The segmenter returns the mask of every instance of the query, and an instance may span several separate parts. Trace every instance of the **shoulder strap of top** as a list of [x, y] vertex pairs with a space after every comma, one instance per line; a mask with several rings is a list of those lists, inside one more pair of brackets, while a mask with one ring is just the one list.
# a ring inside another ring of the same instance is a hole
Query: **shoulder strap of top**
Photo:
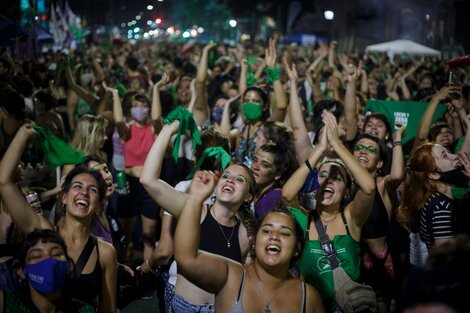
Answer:
[[76, 264], [76, 273], [78, 277], [82, 272], [92, 252], [94, 247], [97, 245], [97, 241], [95, 237], [94, 236], [90, 234], [86, 244], [79, 257]]
[[302, 302], [301, 313], [306, 313], [306, 286], [304, 281], [301, 281], [302, 293]]
[[344, 226], [345, 224], [345, 230], [346, 228], [347, 235], [351, 235], [350, 232], [349, 227], [344, 213], [344, 209], [342, 212], [341, 210], [341, 216]]
[[237, 299], [237, 303], [241, 302], [242, 300], [242, 296], [244, 288], [245, 282], [246, 273], [246, 269], [247, 268], [243, 267], [243, 274], [241, 283], [239, 289]]

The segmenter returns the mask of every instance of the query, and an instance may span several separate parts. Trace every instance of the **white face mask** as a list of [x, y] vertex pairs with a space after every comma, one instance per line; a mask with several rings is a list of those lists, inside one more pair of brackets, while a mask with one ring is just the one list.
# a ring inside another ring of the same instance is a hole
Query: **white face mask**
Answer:
[[91, 73], [83, 73], [85, 74], [81, 74], [80, 78], [80, 82], [82, 86], [85, 86], [90, 84], [93, 79], [93, 74]]

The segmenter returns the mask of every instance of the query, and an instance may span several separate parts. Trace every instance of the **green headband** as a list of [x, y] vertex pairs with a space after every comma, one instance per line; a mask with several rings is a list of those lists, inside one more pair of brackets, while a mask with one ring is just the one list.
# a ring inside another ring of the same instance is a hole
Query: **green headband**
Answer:
[[173, 109], [163, 121], [164, 124], [169, 124], [176, 120], [180, 120], [180, 123], [175, 141], [174, 142], [173, 152], [172, 154], [175, 161], [179, 160], [178, 159], [179, 150], [181, 139], [181, 135], [185, 134], [188, 130], [191, 134], [192, 140], [192, 149], [194, 150], [196, 146], [202, 143], [197, 125], [191, 112], [181, 106], [178, 106], [174, 109]]
[[187, 177], [188, 180], [193, 178], [194, 173], [198, 171], [205, 160], [210, 157], [217, 159], [221, 159], [222, 167], [222, 169], [224, 169], [228, 166], [231, 161], [231, 157], [230, 155], [223, 147], [219, 146], [214, 146], [216, 147], [209, 147], [205, 149], [196, 165], [195, 166], [193, 170]]
[[37, 139], [46, 157], [46, 160], [49, 166], [55, 167], [67, 164], [77, 164], [82, 162], [86, 158], [83, 154], [75, 150], [66, 143], [59, 138], [34, 123], [33, 128], [37, 134]]

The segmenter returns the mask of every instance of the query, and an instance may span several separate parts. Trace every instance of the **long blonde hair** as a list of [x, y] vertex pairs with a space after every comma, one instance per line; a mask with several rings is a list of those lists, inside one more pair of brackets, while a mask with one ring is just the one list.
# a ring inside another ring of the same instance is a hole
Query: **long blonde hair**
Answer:
[[108, 122], [105, 118], [99, 115], [95, 115], [85, 114], [79, 120], [77, 124], [71, 144], [72, 147], [78, 151], [86, 155], [97, 154], [100, 148], [101, 139], [105, 136]]

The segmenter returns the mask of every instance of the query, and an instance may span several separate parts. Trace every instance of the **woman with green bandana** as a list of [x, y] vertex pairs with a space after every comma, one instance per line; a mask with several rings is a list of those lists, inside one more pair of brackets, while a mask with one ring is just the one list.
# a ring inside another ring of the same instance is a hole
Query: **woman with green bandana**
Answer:
[[[329, 112], [325, 111], [322, 115], [325, 126], [320, 133], [319, 143], [302, 166], [293, 174], [283, 187], [283, 197], [288, 200], [293, 199], [298, 193], [312, 168], [318, 166], [318, 178], [320, 186], [316, 194], [316, 208], [307, 216], [302, 212], [294, 209], [298, 220], [306, 232], [307, 240], [300, 259], [297, 264], [306, 282], [313, 284], [321, 294], [327, 312], [335, 312], [333, 272], [319, 239], [314, 221], [319, 219], [332, 243], [341, 267], [354, 281], [358, 280], [360, 272], [360, 241], [362, 225], [366, 222], [372, 208], [375, 188], [374, 178], [361, 165], [348, 150], [340, 140], [338, 134], [338, 126], [334, 115]], [[323, 159], [331, 147], [338, 154], [339, 159]], [[352, 201], [351, 179], [350, 172], [359, 188]]]
[[[239, 162], [243, 162], [250, 167], [252, 161], [252, 156], [256, 150], [256, 146], [254, 142], [260, 128], [270, 117], [270, 95], [262, 88], [254, 86], [249, 86], [243, 93], [241, 100], [241, 109], [243, 116], [243, 123], [236, 135], [236, 140], [235, 157]], [[272, 82], [274, 90], [275, 111], [279, 121], [283, 121], [285, 114], [277, 114], [285, 111], [287, 106], [287, 101], [284, 89], [279, 78], [279, 70], [276, 66], [276, 56], [275, 41], [270, 38], [268, 47], [265, 51], [265, 60], [267, 67], [268, 78]], [[240, 84], [246, 86], [246, 83]]]

